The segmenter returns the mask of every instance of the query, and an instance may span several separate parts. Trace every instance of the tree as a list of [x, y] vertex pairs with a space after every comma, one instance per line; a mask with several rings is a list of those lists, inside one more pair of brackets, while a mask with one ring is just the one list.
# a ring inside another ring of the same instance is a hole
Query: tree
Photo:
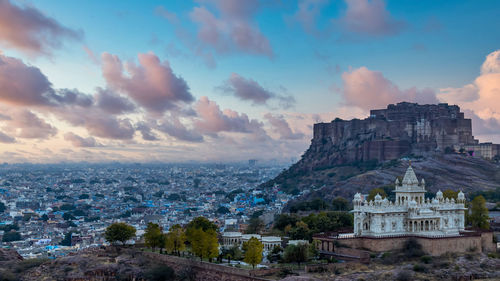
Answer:
[[19, 232], [12, 230], [13, 231], [5, 232], [2, 238], [2, 242], [6, 242], [17, 241], [21, 240], [21, 236]]
[[204, 231], [200, 228], [196, 228], [191, 231], [191, 238], [189, 242], [191, 243], [191, 249], [192, 253], [200, 258], [201, 261], [204, 258], [208, 258], [211, 262], [211, 259], [218, 256], [218, 246], [217, 234], [215, 230], [211, 229]]
[[237, 245], [233, 245], [231, 248], [222, 250], [222, 257], [227, 259], [229, 264], [231, 261], [232, 260], [240, 260], [242, 256], [242, 253], [240, 249]]
[[373, 201], [376, 195], [378, 194], [383, 198], [387, 197], [387, 195], [383, 188], [375, 188], [371, 190], [367, 198], [367, 201]]
[[219, 246], [218, 242], [217, 233], [214, 229], [210, 229], [205, 232], [204, 233], [204, 244], [205, 242], [204, 249], [204, 255], [208, 258], [211, 263], [212, 259], [217, 257], [219, 253]]
[[217, 225], [207, 219], [207, 218], [201, 216], [195, 218], [189, 222], [186, 228], [186, 234], [188, 242], [191, 243], [192, 237], [192, 232], [196, 229], [200, 228], [202, 231], [206, 231], [210, 229], [217, 231], [218, 229]]
[[261, 232], [265, 227], [264, 223], [261, 219], [257, 218], [251, 218], [249, 222], [249, 224], [246, 230], [247, 235], [248, 234], [257, 233], [257, 234]]
[[75, 218], [74, 216], [67, 212], [65, 213], [64, 213], [62, 217], [63, 217], [63, 219], [67, 221], [70, 220], [74, 220]]
[[73, 232], [69, 231], [71, 232], [66, 233], [63, 240], [61, 240], [60, 245], [65, 246], [72, 246], [72, 234]]
[[488, 210], [486, 207], [486, 201], [484, 197], [480, 195], [474, 198], [471, 203], [471, 213], [469, 217], [470, 222], [473, 227], [484, 229], [489, 229], [489, 217]]
[[267, 256], [268, 261], [272, 263], [273, 262], [278, 262], [282, 259], [282, 255], [283, 249], [279, 246], [274, 246], [272, 250], [272, 251], [269, 252]]
[[153, 252], [154, 252], [156, 247], [158, 247], [162, 246], [162, 249], [164, 243], [163, 238], [163, 234], [161, 229], [159, 225], [154, 223], [149, 222], [144, 235], [145, 245], [151, 247]]
[[253, 268], [262, 261], [263, 245], [257, 238], [253, 237], [251, 238], [250, 238], [248, 242], [244, 242], [244, 247], [245, 251], [244, 256], [244, 262], [251, 264]]
[[309, 239], [311, 234], [310, 230], [308, 226], [305, 222], [301, 221], [298, 221], [295, 226], [295, 227], [290, 228], [289, 232], [288, 230], [288, 235], [289, 235], [291, 239], [296, 240]]
[[288, 262], [296, 262], [300, 268], [300, 263], [307, 261], [309, 252], [309, 244], [307, 243], [300, 243], [296, 245], [289, 245], [285, 248], [284, 257], [285, 261]]
[[230, 211], [227, 207], [223, 206], [221, 206], [217, 209], [217, 213], [221, 214], [225, 214], [230, 213]]
[[43, 214], [41, 217], [41, 220], [44, 221], [48, 221], [49, 218], [47, 214]]
[[6, 207], [4, 203], [2, 202], [0, 202], [0, 213], [4, 212], [6, 209]]
[[332, 200], [332, 209], [336, 211], [345, 211], [349, 210], [350, 205], [348, 200], [340, 196], [338, 196]]
[[181, 254], [179, 253], [185, 249], [186, 235], [184, 229], [178, 224], [176, 224], [171, 227], [169, 232], [166, 235], [165, 244], [166, 251], [179, 255]]
[[126, 241], [131, 239], [135, 237], [136, 229], [132, 226], [129, 225], [125, 223], [114, 223], [107, 227], [105, 233], [105, 237], [106, 241], [107, 241], [113, 244], [113, 243], [120, 242], [124, 245]]
[[454, 200], [457, 200], [458, 196], [458, 192], [456, 191], [450, 190], [452, 189], [448, 189], [441, 192], [443, 193], [443, 197], [446, 198], [450, 199], [450, 201], [453, 197]]

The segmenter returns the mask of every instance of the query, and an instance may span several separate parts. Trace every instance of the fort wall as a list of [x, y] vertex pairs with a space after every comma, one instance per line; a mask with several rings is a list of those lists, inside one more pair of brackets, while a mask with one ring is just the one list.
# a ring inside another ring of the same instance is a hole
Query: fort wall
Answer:
[[493, 232], [482, 232], [480, 233], [451, 237], [415, 237], [411, 236], [389, 237], [380, 238], [370, 237], [361, 237], [337, 239], [340, 245], [357, 249], [365, 249], [370, 251], [379, 252], [393, 251], [402, 249], [407, 240], [414, 237], [422, 247], [423, 251], [432, 256], [438, 256], [450, 252], [462, 253], [467, 252], [492, 252], [496, 250], [496, 246], [493, 242]]

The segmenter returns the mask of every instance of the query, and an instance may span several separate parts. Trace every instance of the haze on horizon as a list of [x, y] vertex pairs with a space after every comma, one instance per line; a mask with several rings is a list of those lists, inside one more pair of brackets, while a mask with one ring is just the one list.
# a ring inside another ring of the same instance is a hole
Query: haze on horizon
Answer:
[[24, 162], [47, 163], [88, 161], [93, 162], [235, 162], [250, 159], [289, 161], [300, 156], [310, 143], [313, 123], [330, 121], [335, 118], [365, 118], [370, 110], [402, 101], [425, 103], [445, 102], [459, 105], [467, 118], [472, 118], [474, 135], [482, 141], [500, 142], [500, 30], [499, 1], [301, 0], [295, 1], [265, 0], [122, 1], [34, 1], [0, 0], [0, 162]]

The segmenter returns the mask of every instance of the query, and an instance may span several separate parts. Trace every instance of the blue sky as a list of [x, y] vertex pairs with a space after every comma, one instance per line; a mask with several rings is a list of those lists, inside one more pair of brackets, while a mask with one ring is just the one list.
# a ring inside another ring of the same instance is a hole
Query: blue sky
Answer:
[[[368, 83], [368, 87], [383, 91], [397, 87], [388, 102], [397, 102], [405, 96], [405, 91], [414, 87], [418, 93], [426, 89], [432, 93], [433, 101], [463, 102], [462, 107], [473, 112], [482, 120], [496, 119], [495, 110], [481, 111], [479, 100], [455, 98], [463, 87], [481, 77], [481, 66], [489, 55], [500, 49], [500, 1], [408, 1], [359, 0], [247, 1], [217, 0], [182, 1], [3, 1], [3, 9], [18, 8], [19, 17], [27, 16], [24, 25], [40, 25], [31, 30], [4, 20], [3, 24], [39, 41], [49, 51], [43, 52], [32, 45], [20, 41], [7, 32], [0, 34], [0, 49], [5, 56], [17, 59], [27, 66], [37, 67], [52, 84], [52, 89], [75, 89], [83, 94], [95, 96], [97, 87], [113, 91], [113, 95], [129, 99], [138, 109], [127, 114], [113, 116], [114, 120], [131, 119], [132, 127], [143, 121], [159, 137], [157, 142], [145, 141], [136, 133], [125, 138], [108, 137], [104, 134], [95, 134], [90, 124], [67, 120], [67, 113], [49, 113], [39, 105], [15, 103], [18, 108], [29, 111], [56, 128], [57, 133], [39, 138], [24, 139], [8, 123], [2, 132], [10, 138], [4, 152], [15, 150], [31, 150], [42, 147], [52, 151], [45, 161], [64, 159], [62, 151], [53, 149], [54, 142], [76, 153], [116, 150], [120, 160], [142, 159], [135, 150], [151, 153], [160, 146], [167, 156], [156, 160], [167, 161], [173, 148], [186, 147], [197, 152], [212, 150], [222, 143], [237, 143], [242, 154], [234, 153], [227, 158], [237, 161], [256, 154], [263, 155], [271, 148], [276, 150], [271, 159], [297, 157], [309, 144], [311, 124], [318, 120], [328, 121], [335, 116], [348, 117], [363, 117], [369, 108], [363, 108], [347, 89], [350, 84]], [[176, 78], [183, 79], [189, 88], [190, 100], [172, 100], [197, 112], [196, 116], [184, 115], [173, 109], [162, 109], [159, 115], [148, 111], [132, 91], [130, 73], [123, 72], [119, 78], [104, 75], [102, 69], [111, 63], [101, 60], [102, 53], [114, 55], [122, 63], [131, 62], [140, 67], [138, 54], [152, 54], [161, 62], [168, 64]], [[237, 118], [228, 113], [221, 113], [225, 123], [216, 128], [207, 129], [213, 120], [203, 119], [200, 99], [205, 96], [222, 110], [229, 109], [239, 114]], [[194, 144], [175, 133], [158, 132], [159, 125], [150, 120], [163, 119], [177, 129], [201, 131], [203, 142]], [[61, 45], [52, 45], [36, 35], [55, 30], [53, 37]], [[83, 145], [66, 136], [68, 132], [99, 145]], [[30, 22], [27, 9], [38, 11], [43, 17], [40, 22]], [[242, 121], [240, 114], [248, 115], [247, 127], [236, 128], [231, 122]], [[484, 85], [477, 84], [475, 90], [482, 97], [486, 95]], [[278, 104], [285, 98], [295, 100], [289, 107]], [[438, 95], [450, 87], [454, 92], [447, 97]], [[182, 160], [199, 160], [196, 152]], [[266, 134], [265, 144], [252, 145]], [[75, 36], [60, 31], [58, 27], [69, 29]], [[27, 155], [20, 153], [13, 161], [25, 159]], [[204, 160], [222, 160], [217, 156], [207, 156]], [[377, 90], [366, 98], [377, 100]], [[494, 128], [477, 133], [488, 136]], [[281, 122], [272, 124], [269, 114]], [[420, 98], [418, 94], [414, 101], [432, 101]], [[253, 119], [263, 125], [249, 125]], [[234, 72], [240, 79], [230, 80]], [[294, 137], [293, 133], [303, 134], [303, 138]], [[57, 27], [51, 26], [49, 21], [54, 21]], [[302, 11], [308, 17], [300, 17]]]

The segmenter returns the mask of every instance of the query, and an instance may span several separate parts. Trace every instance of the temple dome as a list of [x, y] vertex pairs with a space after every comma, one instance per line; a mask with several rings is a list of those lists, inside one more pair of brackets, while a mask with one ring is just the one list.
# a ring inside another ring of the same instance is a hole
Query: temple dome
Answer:
[[381, 201], [382, 199], [381, 195], [377, 193], [374, 199], [376, 200], [374, 201]]
[[361, 194], [360, 193], [356, 193], [354, 196], [354, 201], [361, 201]]
[[465, 200], [465, 196], [463, 192], [461, 190], [458, 194], [458, 195], [457, 199], [460, 200]]
[[443, 194], [439, 189], [438, 192], [436, 194], [436, 199], [443, 199]]
[[419, 183], [415, 173], [413, 170], [411, 166], [409, 166], [404, 176], [402, 183], [405, 185], [418, 185], [418, 183]]

